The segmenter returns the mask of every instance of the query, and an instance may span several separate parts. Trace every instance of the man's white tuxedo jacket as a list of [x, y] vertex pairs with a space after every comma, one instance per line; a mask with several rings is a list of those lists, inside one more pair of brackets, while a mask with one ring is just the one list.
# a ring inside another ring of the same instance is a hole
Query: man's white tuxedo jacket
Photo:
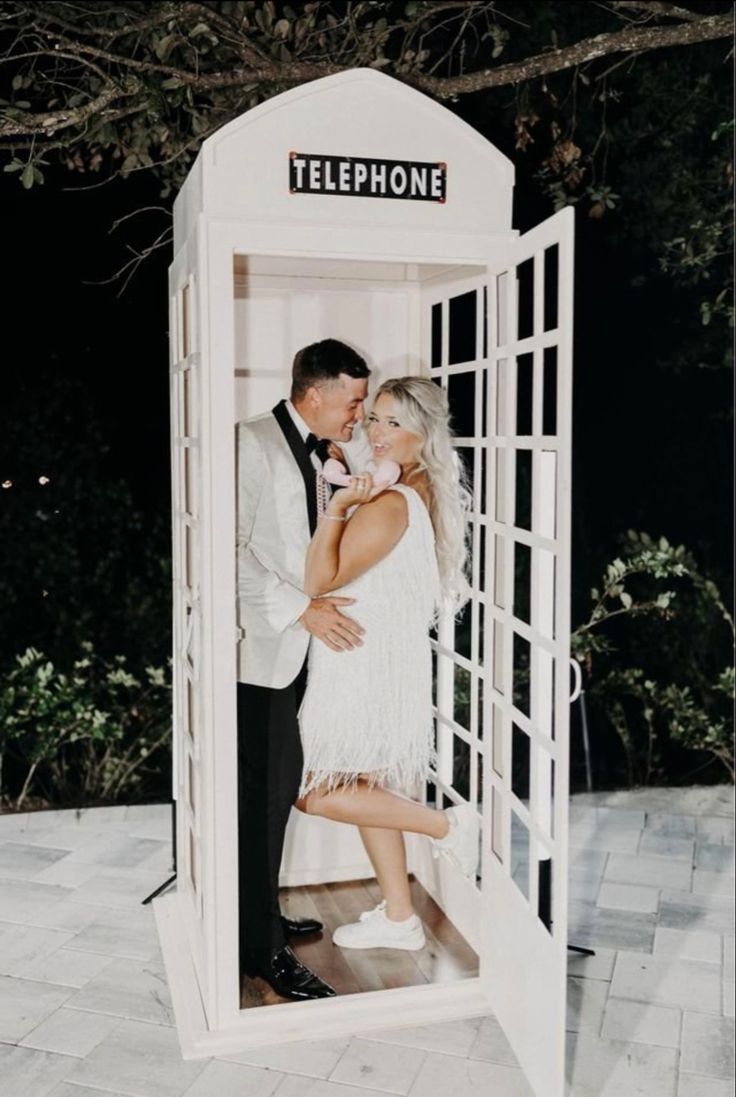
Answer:
[[[284, 434], [273, 413], [269, 412], [237, 424], [237, 584], [239, 639], [238, 648], [238, 678], [241, 682], [281, 689], [296, 679], [307, 652], [311, 636], [298, 620], [311, 601], [303, 588], [306, 555], [310, 537], [305, 480]], [[365, 442], [357, 442], [361, 457], [365, 457]], [[352, 452], [348, 460], [354, 464]]]

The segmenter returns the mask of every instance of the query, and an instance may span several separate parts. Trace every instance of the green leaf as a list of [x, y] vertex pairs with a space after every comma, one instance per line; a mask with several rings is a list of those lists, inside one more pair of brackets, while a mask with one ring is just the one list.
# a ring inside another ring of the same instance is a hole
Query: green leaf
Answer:
[[29, 162], [24, 167], [21, 177], [22, 186], [26, 189], [31, 189], [35, 180], [35, 174], [33, 164]]

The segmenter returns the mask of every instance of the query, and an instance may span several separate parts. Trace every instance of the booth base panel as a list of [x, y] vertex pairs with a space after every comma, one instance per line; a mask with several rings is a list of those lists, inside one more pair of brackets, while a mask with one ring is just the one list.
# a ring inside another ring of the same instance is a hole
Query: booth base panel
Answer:
[[[232, 1015], [232, 1023], [217, 1029], [208, 1025], [188, 945], [179, 897], [174, 890], [153, 903], [183, 1059], [193, 1059], [222, 1055], [249, 1048], [298, 1040], [357, 1034], [385, 1028], [410, 1027], [489, 1014], [491, 1010], [477, 974], [477, 957], [419, 884], [413, 880], [414, 899], [427, 931], [428, 947], [418, 953], [378, 950], [353, 954], [343, 989], [338, 986], [338, 998], [301, 1003], [273, 1001], [282, 1008], [244, 1008]], [[285, 895], [284, 910], [305, 916], [315, 893], [332, 895], [329, 904], [322, 900], [315, 906], [327, 929], [346, 920], [341, 905], [376, 902], [375, 881], [353, 882], [354, 891], [350, 899], [345, 885], [329, 885], [290, 889]], [[296, 946], [301, 957], [328, 979], [332, 973], [308, 953], [308, 942]], [[327, 948], [333, 953], [348, 954], [332, 946], [328, 939]], [[406, 957], [412, 957], [413, 970], [406, 966]]]
[[[339, 995], [437, 983], [449, 983], [478, 976], [478, 958], [476, 954], [419, 882], [412, 879], [411, 887], [414, 906], [424, 925], [427, 941], [425, 948], [416, 952], [383, 949], [369, 950], [343, 950], [332, 945], [331, 936], [337, 926], [357, 920], [360, 913], [375, 906], [382, 898], [374, 879], [282, 889], [281, 904], [283, 912], [294, 918], [316, 918], [324, 923], [324, 932], [303, 940], [295, 939], [289, 943], [300, 959], [332, 985]], [[272, 1004], [283, 1001], [265, 983], [245, 980], [241, 1008]]]

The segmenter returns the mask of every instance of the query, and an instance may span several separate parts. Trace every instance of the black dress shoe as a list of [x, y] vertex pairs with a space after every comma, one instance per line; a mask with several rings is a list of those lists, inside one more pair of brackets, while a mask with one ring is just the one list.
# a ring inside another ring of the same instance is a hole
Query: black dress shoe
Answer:
[[335, 990], [307, 967], [302, 964], [287, 945], [268, 953], [246, 953], [243, 960], [244, 972], [250, 977], [261, 977], [279, 996], [296, 1001], [303, 1001], [336, 996]]
[[323, 924], [315, 919], [291, 919], [281, 915], [281, 924], [286, 937], [299, 937], [318, 932], [323, 929]]

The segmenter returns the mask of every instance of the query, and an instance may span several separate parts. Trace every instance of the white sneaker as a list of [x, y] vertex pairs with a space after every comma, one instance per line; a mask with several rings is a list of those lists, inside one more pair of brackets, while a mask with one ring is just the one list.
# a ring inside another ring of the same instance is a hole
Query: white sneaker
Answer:
[[361, 914], [358, 922], [344, 925], [337, 928], [332, 937], [333, 943], [342, 948], [367, 949], [374, 948], [388, 948], [415, 951], [425, 947], [425, 935], [420, 919], [414, 914], [402, 921], [391, 921], [386, 914], [386, 902], [382, 901], [376, 908]]
[[433, 839], [433, 852], [435, 856], [444, 855], [468, 878], [475, 879], [479, 858], [479, 823], [477, 811], [472, 805], [466, 803], [444, 810], [451, 828], [443, 839]]

